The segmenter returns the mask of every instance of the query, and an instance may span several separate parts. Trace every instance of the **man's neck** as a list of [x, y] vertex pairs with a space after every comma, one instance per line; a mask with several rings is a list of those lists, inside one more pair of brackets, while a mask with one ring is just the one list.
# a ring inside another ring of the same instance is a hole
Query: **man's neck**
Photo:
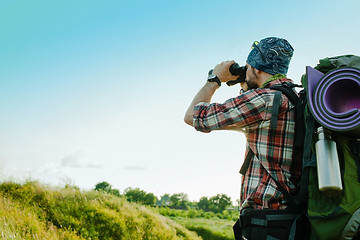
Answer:
[[286, 78], [286, 75], [282, 74], [276, 74], [274, 75], [273, 75], [265, 81], [261, 87], [264, 87], [270, 83], [275, 80], [282, 79]]
[[270, 74], [262, 71], [258, 73], [258, 87], [261, 88], [267, 80], [271, 78], [273, 75]]

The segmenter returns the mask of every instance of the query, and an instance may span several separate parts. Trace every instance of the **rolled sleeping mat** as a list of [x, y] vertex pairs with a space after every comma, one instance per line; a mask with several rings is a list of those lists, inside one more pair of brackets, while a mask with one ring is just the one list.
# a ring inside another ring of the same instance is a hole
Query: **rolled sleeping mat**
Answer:
[[310, 110], [317, 122], [326, 128], [334, 131], [341, 132], [354, 137], [360, 137], [360, 70], [356, 68], [346, 67], [338, 68], [325, 74], [308, 66], [306, 69], [308, 78], [308, 101]]

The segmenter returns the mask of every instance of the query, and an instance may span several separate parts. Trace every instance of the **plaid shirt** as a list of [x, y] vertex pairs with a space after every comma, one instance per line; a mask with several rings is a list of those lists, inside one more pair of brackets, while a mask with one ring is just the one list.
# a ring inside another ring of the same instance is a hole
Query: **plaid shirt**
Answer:
[[247, 91], [235, 98], [229, 99], [224, 104], [212, 103], [212, 104], [201, 102], [194, 107], [193, 123], [197, 131], [208, 132], [215, 130], [239, 130], [245, 133], [247, 140], [246, 156], [249, 152], [250, 147], [254, 153], [246, 173], [242, 178], [241, 199], [241, 207], [244, 208], [248, 207], [258, 209], [268, 208], [275, 209], [282, 209], [287, 208], [283, 194], [278, 189], [273, 177], [288, 191], [294, 190], [295, 186], [299, 180], [301, 168], [301, 162], [294, 153], [295, 119], [295, 112], [293, 104], [289, 101], [285, 95], [281, 94], [281, 101], [276, 129], [270, 130], [270, 121], [272, 114], [273, 99], [276, 91], [268, 88], [269, 86], [279, 84], [284, 81], [293, 82], [289, 79], [278, 79], [269, 83], [263, 88], [259, 88]]

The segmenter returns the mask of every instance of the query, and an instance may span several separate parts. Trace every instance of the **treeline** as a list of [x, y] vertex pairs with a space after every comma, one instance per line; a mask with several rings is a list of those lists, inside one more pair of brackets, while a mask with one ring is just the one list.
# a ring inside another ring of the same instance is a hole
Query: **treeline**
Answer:
[[161, 198], [156, 197], [153, 193], [148, 193], [145, 191], [138, 188], [129, 188], [125, 189], [122, 195], [119, 190], [112, 188], [112, 185], [106, 182], [101, 182], [95, 185], [95, 190], [100, 191], [104, 191], [111, 194], [119, 197], [123, 196], [130, 202], [140, 203], [141, 204], [151, 206], [166, 207], [174, 209], [197, 209], [202, 210], [206, 212], [221, 213], [228, 208], [232, 206], [231, 198], [224, 194], [218, 194], [212, 197], [202, 197], [198, 202], [194, 201], [190, 201], [186, 193], [165, 194], [159, 197]]

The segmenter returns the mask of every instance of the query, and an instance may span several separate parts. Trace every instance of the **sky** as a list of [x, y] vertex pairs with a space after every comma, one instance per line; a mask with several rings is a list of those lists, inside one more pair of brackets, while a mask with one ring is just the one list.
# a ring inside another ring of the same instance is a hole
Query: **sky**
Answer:
[[[241, 1], [208, 1], [188, 0], [178, 1], [106, 0], [102, 1], [86, 0], [50, 0], [2, 0], [0, 6], [0, 179], [16, 181], [35, 180], [55, 186], [75, 185], [85, 190], [93, 189], [98, 182], [106, 181], [122, 193], [129, 187], [141, 189], [159, 196], [168, 193], [186, 193], [190, 200], [198, 201], [201, 196], [211, 197], [221, 193], [230, 196], [233, 201], [239, 198], [241, 177], [239, 170], [243, 161], [245, 149], [245, 137], [241, 132], [219, 131], [205, 134], [198, 132], [183, 122], [184, 114], [192, 99], [206, 81], [208, 71], [221, 61], [232, 60], [244, 64], [253, 42], [269, 36], [275, 36], [287, 39], [295, 50], [289, 70], [288, 77], [299, 83], [306, 66], [315, 66], [319, 59], [346, 54], [360, 55], [359, 0], [330, 1], [316, 0], [292, 1], [278, 0]], [[223, 85], [214, 95], [213, 102], [222, 102], [238, 94], [239, 86], [230, 87]]]

